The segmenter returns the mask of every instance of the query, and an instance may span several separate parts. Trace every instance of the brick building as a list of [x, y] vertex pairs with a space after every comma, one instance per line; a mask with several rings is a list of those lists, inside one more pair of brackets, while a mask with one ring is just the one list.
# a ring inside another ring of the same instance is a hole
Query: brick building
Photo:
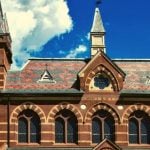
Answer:
[[1, 27], [0, 32], [0, 141], [1, 149], [8, 149], [12, 150], [31, 149], [38, 149], [42, 150], [46, 149], [57, 150], [61, 149], [66, 150], [129, 150], [134, 149], [139, 150], [150, 149], [150, 75], [150, 60], [114, 60], [108, 57], [105, 50], [105, 32], [99, 10], [100, 9], [96, 8], [92, 27], [90, 35], [91, 43], [91, 59], [29, 59], [23, 69], [18, 71], [9, 70], [12, 62], [11, 39], [8, 29], [6, 20], [1, 11], [0, 18]]

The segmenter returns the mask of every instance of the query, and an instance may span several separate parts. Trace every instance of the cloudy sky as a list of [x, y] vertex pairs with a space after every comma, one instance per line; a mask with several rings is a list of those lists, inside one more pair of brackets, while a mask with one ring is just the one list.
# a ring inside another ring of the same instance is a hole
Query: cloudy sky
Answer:
[[[89, 57], [90, 51], [90, 47], [89, 34], [92, 24], [95, 6], [95, 0], [27, 0], [1, 0], [3, 9], [7, 15], [10, 31], [12, 38], [13, 64], [12, 68], [15, 69], [20, 68], [28, 59], [32, 57], [47, 58], [82, 58]], [[104, 24], [106, 32], [106, 50], [109, 57], [114, 58], [150, 58], [150, 0], [114, 0], [116, 1], [103, 0], [103, 3], [100, 5], [100, 9]]]

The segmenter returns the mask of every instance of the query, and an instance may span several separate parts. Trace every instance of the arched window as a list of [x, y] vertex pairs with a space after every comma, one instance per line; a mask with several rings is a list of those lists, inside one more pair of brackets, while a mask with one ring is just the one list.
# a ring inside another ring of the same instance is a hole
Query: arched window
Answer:
[[129, 143], [132, 144], [150, 144], [150, 118], [147, 114], [142, 111], [138, 110], [139, 111], [136, 111], [130, 115], [129, 122]]
[[60, 111], [60, 112], [56, 114], [55, 121], [55, 142], [58, 143], [77, 143], [78, 135], [77, 120], [75, 116], [71, 111], [67, 110], [64, 110]]
[[92, 120], [92, 143], [98, 143], [102, 141], [102, 140], [106, 138], [112, 141], [114, 141], [115, 126], [113, 125], [115, 124], [114, 119], [111, 115], [111, 114], [104, 110], [101, 110], [97, 112], [93, 115]]
[[21, 143], [39, 143], [40, 141], [40, 130], [41, 132], [40, 120], [37, 114], [33, 111], [28, 109], [29, 110], [25, 110], [19, 114], [18, 119], [18, 142]]

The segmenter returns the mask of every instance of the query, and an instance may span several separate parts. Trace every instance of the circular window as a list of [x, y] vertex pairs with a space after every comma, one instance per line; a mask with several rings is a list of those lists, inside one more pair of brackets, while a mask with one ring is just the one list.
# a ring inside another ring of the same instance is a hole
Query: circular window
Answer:
[[94, 86], [100, 89], [104, 89], [104, 88], [109, 86], [110, 82], [108, 78], [102, 75], [99, 75], [95, 77], [94, 80]]

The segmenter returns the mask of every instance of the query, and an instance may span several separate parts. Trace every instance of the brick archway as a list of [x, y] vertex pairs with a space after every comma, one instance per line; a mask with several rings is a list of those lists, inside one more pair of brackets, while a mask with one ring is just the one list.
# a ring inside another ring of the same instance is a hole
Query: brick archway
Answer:
[[125, 111], [122, 116], [122, 123], [127, 123], [128, 121], [129, 116], [135, 111], [138, 110], [144, 111], [146, 113], [150, 116], [150, 107], [146, 105], [140, 104], [135, 104], [137, 105], [132, 105], [128, 107]]
[[24, 103], [16, 107], [13, 111], [10, 116], [10, 123], [12, 123], [12, 124], [16, 122], [17, 122], [17, 118], [20, 112], [22, 112], [24, 110], [28, 109], [32, 110], [37, 113], [37, 114], [39, 117], [41, 121], [41, 123], [45, 123], [46, 121], [46, 117], [42, 109], [38, 106], [33, 103], [29, 102], [25, 102], [27, 103]]
[[86, 123], [90, 123], [91, 121], [91, 119], [94, 113], [97, 112], [97, 111], [102, 109], [108, 111], [113, 117], [115, 121], [115, 123], [120, 123], [120, 118], [118, 114], [115, 109], [108, 105], [109, 104], [104, 103], [100, 103], [98, 104], [97, 104], [90, 108], [87, 112], [85, 116], [84, 121]]
[[96, 68], [91, 71], [90, 72], [86, 78], [85, 85], [85, 89], [88, 90], [89, 88], [90, 83], [92, 79], [97, 73], [101, 72], [105, 74], [109, 77], [111, 81], [113, 86], [113, 90], [115, 91], [119, 91], [121, 89], [121, 85], [119, 85], [118, 81], [117, 83], [117, 78], [116, 78], [114, 74], [113, 76], [113, 73], [103, 65], [102, 64], [96, 67]]
[[74, 113], [75, 116], [77, 117], [78, 123], [82, 123], [83, 122], [83, 118], [80, 111], [73, 105], [71, 104], [66, 103], [62, 103], [62, 104], [57, 105], [52, 108], [48, 115], [47, 122], [49, 123], [54, 121], [54, 118], [56, 114], [57, 113], [62, 110], [65, 109], [69, 110]]

